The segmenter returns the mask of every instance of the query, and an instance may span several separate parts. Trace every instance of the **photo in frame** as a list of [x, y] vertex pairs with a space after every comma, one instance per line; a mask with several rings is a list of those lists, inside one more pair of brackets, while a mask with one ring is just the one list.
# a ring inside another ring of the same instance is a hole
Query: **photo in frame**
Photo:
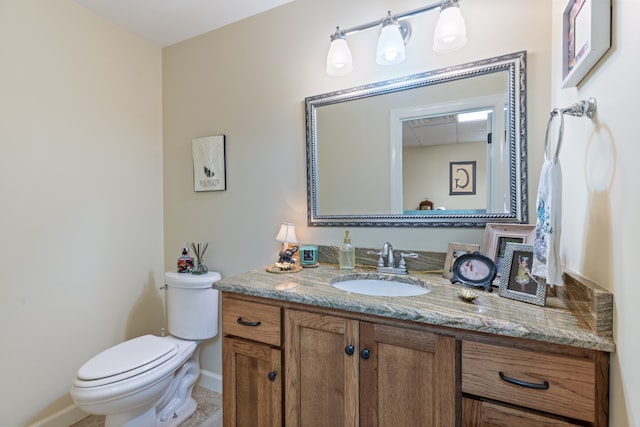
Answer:
[[544, 279], [536, 277], [531, 274], [531, 266], [533, 258], [533, 245], [529, 244], [511, 243], [507, 243], [506, 248], [499, 289], [500, 296], [542, 306], [545, 306], [546, 300], [547, 287]]
[[535, 225], [523, 224], [512, 224], [490, 223], [485, 226], [485, 231], [481, 253], [493, 260], [497, 268], [498, 274], [494, 285], [498, 287], [503, 264], [507, 243], [533, 244], [535, 239]]
[[463, 162], [450, 162], [449, 175], [449, 195], [476, 195], [476, 161], [465, 161]]
[[611, 0], [568, 0], [562, 15], [562, 88], [575, 87], [582, 80], [611, 46]]
[[448, 250], [446, 255], [445, 262], [443, 270], [443, 277], [450, 279], [453, 277], [453, 266], [457, 258], [468, 253], [471, 253], [479, 251], [479, 244], [468, 244], [451, 242], [448, 246]]
[[198, 192], [205, 191], [226, 191], [226, 158], [225, 135], [217, 135], [208, 137], [193, 139], [192, 143], [194, 186], [194, 191]]

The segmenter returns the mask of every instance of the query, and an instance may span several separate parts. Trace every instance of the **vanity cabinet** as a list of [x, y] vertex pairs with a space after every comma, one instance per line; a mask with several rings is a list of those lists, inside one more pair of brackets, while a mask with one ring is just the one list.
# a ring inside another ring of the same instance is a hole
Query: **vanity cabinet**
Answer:
[[224, 296], [222, 307], [223, 343], [223, 423], [225, 427], [282, 427], [282, 388], [283, 378], [281, 366], [282, 362], [281, 341], [281, 308], [273, 305], [245, 301]]
[[285, 309], [285, 359], [286, 363], [285, 422], [286, 427], [339, 426], [357, 427], [362, 426], [451, 426], [455, 425], [456, 379], [455, 358], [456, 341], [454, 337], [338, 316], [293, 309]]
[[225, 427], [317, 427], [462, 426], [467, 427], [608, 426], [608, 397], [609, 353], [601, 351], [412, 322], [330, 308], [232, 293], [222, 292], [223, 338], [223, 414]]

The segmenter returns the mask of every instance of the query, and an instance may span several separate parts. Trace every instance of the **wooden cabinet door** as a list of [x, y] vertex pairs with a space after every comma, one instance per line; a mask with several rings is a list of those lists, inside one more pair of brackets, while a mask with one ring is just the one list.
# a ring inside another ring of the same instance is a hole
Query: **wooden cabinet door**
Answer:
[[463, 398], [462, 403], [462, 426], [465, 427], [538, 427], [542, 426], [549, 427], [577, 427], [577, 425], [557, 419], [531, 413], [514, 408], [468, 398]]
[[223, 363], [225, 367], [223, 371], [223, 419], [225, 427], [282, 427], [282, 392], [281, 351], [266, 344], [261, 344], [236, 338], [223, 337]]
[[357, 350], [358, 322], [335, 316], [325, 315], [293, 310], [285, 310], [285, 361], [287, 386], [285, 396], [285, 422], [287, 427], [355, 427], [359, 426], [358, 415], [358, 355]]
[[383, 325], [360, 322], [360, 426], [372, 427], [413, 426], [456, 426], [456, 338]]

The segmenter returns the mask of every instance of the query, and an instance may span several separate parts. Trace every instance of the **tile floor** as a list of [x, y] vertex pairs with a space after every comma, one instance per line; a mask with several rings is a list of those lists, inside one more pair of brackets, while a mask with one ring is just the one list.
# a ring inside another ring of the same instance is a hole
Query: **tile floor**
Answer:
[[[199, 386], [195, 386], [193, 390], [193, 396], [196, 401], [198, 406], [196, 412], [191, 417], [181, 424], [181, 427], [222, 427], [222, 398], [221, 394], [215, 392]], [[104, 427], [104, 417], [92, 415], [69, 427]]]

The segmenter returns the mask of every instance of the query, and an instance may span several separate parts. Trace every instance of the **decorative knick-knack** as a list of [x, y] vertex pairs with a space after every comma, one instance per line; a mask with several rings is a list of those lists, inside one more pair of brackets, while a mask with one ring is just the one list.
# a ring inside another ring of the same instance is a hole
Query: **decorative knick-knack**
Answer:
[[182, 255], [178, 258], [177, 265], [177, 273], [189, 273], [193, 270], [194, 266], [193, 258], [189, 254], [188, 243], [186, 241], [182, 251]]
[[204, 254], [208, 246], [208, 243], [205, 243], [202, 250], [199, 243], [196, 245], [192, 243], [191, 246], [196, 256], [196, 261], [195, 266], [190, 273], [199, 275], [208, 273], [208, 269], [203, 260]]

